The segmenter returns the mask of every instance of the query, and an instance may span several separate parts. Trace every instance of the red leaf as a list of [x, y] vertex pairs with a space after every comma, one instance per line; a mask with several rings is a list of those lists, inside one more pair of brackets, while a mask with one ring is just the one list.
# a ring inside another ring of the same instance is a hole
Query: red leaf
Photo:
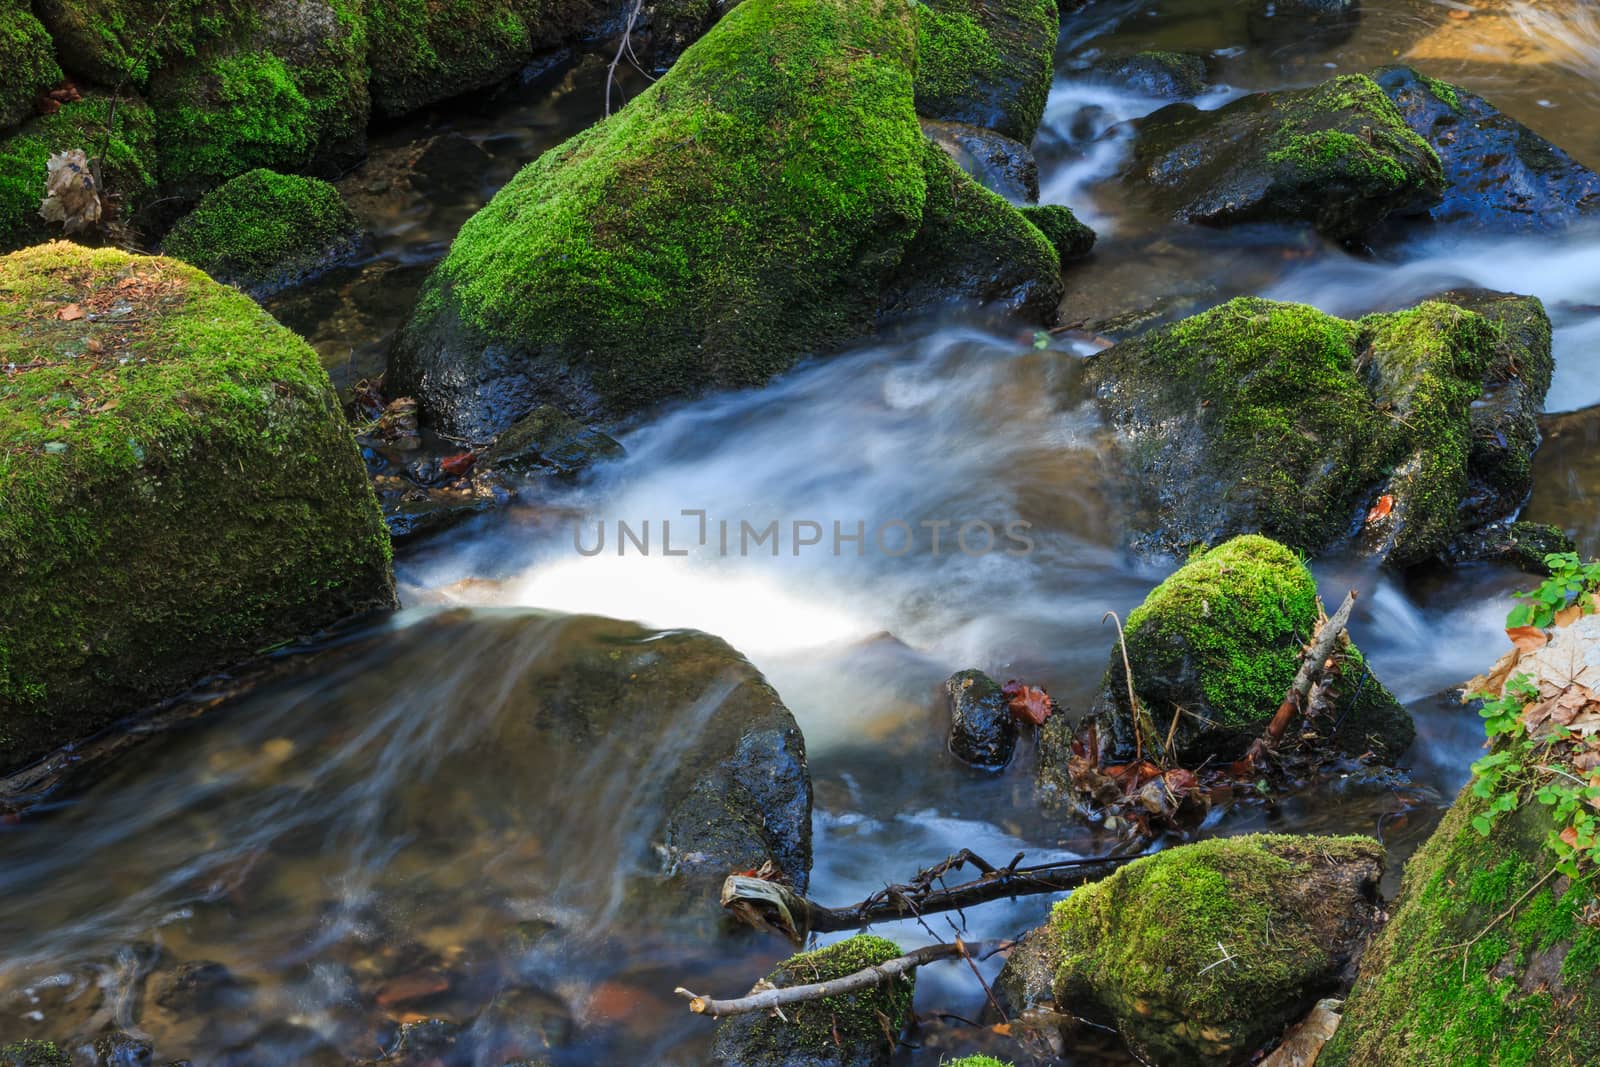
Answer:
[[1559, 836], [1562, 841], [1570, 847], [1575, 848], [1577, 847], [1578, 834], [1576, 828], [1571, 825], [1562, 830]]
[[1009, 681], [1002, 691], [1007, 697], [1009, 710], [1017, 720], [1040, 726], [1046, 722], [1052, 713], [1051, 701], [1047, 692], [1041, 688], [1033, 687]]
[[463, 475], [473, 467], [477, 456], [471, 452], [464, 452], [440, 459], [440, 469], [446, 474], [454, 477]]
[[1378, 521], [1389, 515], [1394, 505], [1393, 495], [1385, 494], [1379, 497], [1374, 507], [1369, 510], [1365, 521], [1369, 525]]

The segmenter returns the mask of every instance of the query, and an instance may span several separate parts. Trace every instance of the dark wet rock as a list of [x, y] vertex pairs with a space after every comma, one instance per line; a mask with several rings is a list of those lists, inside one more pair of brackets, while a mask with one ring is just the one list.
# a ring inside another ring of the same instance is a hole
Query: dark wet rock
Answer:
[[[711, 1061], [721, 1067], [886, 1067], [900, 1033], [910, 1021], [915, 979], [910, 973], [876, 988], [835, 998], [798, 1004], [785, 1009], [786, 1020], [760, 1012], [731, 1017], [718, 1026]], [[766, 981], [778, 987], [835, 979], [901, 955], [897, 944], [873, 935], [860, 935], [819, 950], [792, 956], [768, 975]]]
[[615, 439], [595, 428], [570, 417], [554, 406], [544, 405], [520, 419], [500, 435], [486, 457], [486, 462], [494, 469], [520, 475], [546, 472], [562, 478], [574, 478], [597, 463], [621, 457], [626, 452]]
[[1042, 232], [1056, 250], [1062, 267], [1072, 260], [1083, 258], [1091, 252], [1096, 242], [1097, 236], [1091, 228], [1080, 221], [1068, 206], [1056, 204], [1026, 206], [1021, 209], [1024, 216]]
[[1478, 529], [1460, 538], [1451, 548], [1445, 560], [1452, 564], [1475, 562], [1505, 563], [1519, 568], [1531, 574], [1549, 575], [1549, 567], [1544, 561], [1547, 555], [1575, 551], [1577, 546], [1572, 537], [1558, 527], [1545, 523], [1503, 520]]
[[1376, 71], [1373, 77], [1396, 106], [1404, 122], [1432, 146], [1442, 163], [1446, 186], [1444, 197], [1427, 212], [1432, 221], [1456, 228], [1478, 228], [1505, 232], [1554, 231], [1600, 212], [1600, 175], [1576, 162], [1569, 155], [1473, 93], [1402, 66]]
[[944, 683], [951, 720], [948, 746], [951, 753], [966, 763], [983, 768], [999, 768], [1008, 764], [1014, 751], [1018, 730], [1016, 721], [1010, 712], [1007, 699], [999, 684], [980, 670], [960, 671]]
[[394, 500], [379, 486], [379, 498], [383, 508], [384, 521], [394, 544], [398, 546], [436, 536], [456, 527], [476, 516], [494, 510], [501, 502], [492, 490], [477, 492], [475, 478], [462, 488], [449, 487], [433, 490], [406, 489]]
[[[1144, 753], [1163, 750], [1169, 729], [1174, 743], [1165, 758], [1191, 768], [1213, 759], [1226, 763], [1240, 758], [1265, 729], [1296, 676], [1305, 646], [1314, 635], [1319, 612], [1315, 580], [1299, 557], [1282, 546], [1258, 535], [1245, 535], [1196, 557], [1159, 585], [1125, 620], [1126, 647], [1136, 692], [1147, 719], [1137, 728], [1128, 701], [1121, 646], [1113, 646], [1095, 710], [1100, 726], [1101, 758], [1120, 763], [1133, 758], [1140, 742], [1135, 729], [1142, 729]], [[1357, 755], [1372, 750], [1394, 760], [1410, 745], [1416, 731], [1408, 713], [1367, 667], [1353, 643], [1345, 647], [1345, 665], [1325, 715], [1307, 719], [1303, 726], [1343, 751]]]
[[34, 1040], [29, 1039], [0, 1046], [0, 1067], [72, 1067], [72, 1060], [69, 1054], [53, 1042]]
[[1385, 854], [1371, 838], [1273, 835], [1260, 834], [1181, 845], [1135, 861], [1103, 881], [1079, 889], [1056, 907], [1033, 948], [1015, 970], [1009, 962], [997, 983], [1015, 1004], [1052, 1000], [1061, 1010], [1115, 1024], [1140, 1061], [1178, 1067], [1242, 1063], [1333, 989], [1378, 922], [1377, 891]]
[[1024, 934], [1007, 956], [1005, 964], [993, 984], [994, 994], [1009, 1015], [1019, 1015], [1033, 1008], [1053, 1002], [1053, 985], [1055, 973], [1060, 961], [1060, 950], [1055, 932], [1049, 924], [1032, 929]]
[[249, 999], [251, 984], [237, 977], [223, 964], [213, 961], [185, 961], [170, 971], [161, 972], [152, 978], [150, 985], [150, 1000], [156, 1006], [179, 1015], [201, 1015], [236, 1007]]
[[[581, 419], [615, 417], [712, 388], [761, 384], [805, 354], [829, 352], [873, 332], [884, 312], [897, 315], [964, 298], [1043, 322], [1053, 321], [1062, 290], [1055, 256], [1042, 236], [1004, 201], [983, 189], [922, 135], [912, 104], [912, 70], [919, 69], [911, 6], [831, 0], [744, 0], [614, 120], [578, 135], [525, 168], [462, 228], [445, 260], [431, 275], [392, 353], [389, 386], [395, 394], [415, 396], [440, 430], [475, 439], [493, 434], [545, 402]], [[774, 174], [792, 194], [775, 196]]]
[[501, 992], [474, 1020], [462, 1040], [477, 1049], [494, 1049], [498, 1055], [510, 1058], [543, 1056], [569, 1043], [575, 1035], [574, 1022], [566, 1005], [553, 995], [536, 989], [517, 988]]
[[1246, 24], [1251, 41], [1259, 44], [1322, 49], [1346, 40], [1353, 35], [1360, 18], [1360, 0], [1253, 0]]
[[1411, 309], [1348, 322], [1304, 306], [1243, 298], [1116, 345], [1088, 359], [1084, 381], [1116, 432], [1127, 468], [1133, 544], [1140, 549], [1179, 552], [1247, 531], [1260, 531], [1302, 550], [1315, 552], [1353, 540], [1365, 551], [1401, 568], [1444, 555], [1458, 536], [1512, 513], [1529, 493], [1531, 452], [1538, 439], [1532, 416], [1550, 383], [1549, 323], [1534, 298], [1454, 293]]
[[372, 1067], [379, 1063], [401, 1065], [405, 1067], [417, 1067], [449, 1061], [461, 1035], [461, 1026], [444, 1019], [431, 1018], [403, 1023], [380, 1061], [371, 1061]]
[[1027, 146], [991, 130], [962, 124], [923, 119], [921, 123], [924, 134], [948, 154], [965, 171], [986, 188], [1015, 204], [1030, 204], [1037, 201], [1039, 193], [1038, 166]]
[[[0, 258], [0, 288], [14, 317], [0, 327], [0, 361], [38, 367], [10, 376], [0, 400], [0, 429], [8, 448], [0, 511], [0, 771], [16, 767], [181, 691], [199, 678], [242, 662], [261, 649], [394, 604], [389, 545], [360, 457], [316, 353], [244, 296], [181, 262], [57, 242]], [[95, 407], [51, 416], [39, 401], [93, 375]], [[70, 301], [83, 316], [59, 318]]]
[[1215, 111], [1202, 111], [1189, 104], [1173, 104], [1139, 121], [1133, 157], [1122, 178], [1158, 210], [1181, 220], [1215, 226], [1249, 223], [1303, 223], [1334, 239], [1358, 238], [1389, 217], [1421, 214], [1439, 202], [1445, 189], [1440, 164], [1429, 145], [1407, 126], [1394, 106], [1370, 77], [1349, 74], [1312, 88], [1249, 94]]
[[116, 1032], [99, 1037], [94, 1043], [95, 1067], [149, 1067], [153, 1057], [153, 1045], [149, 1040], [122, 1032]]
[[1200, 95], [1207, 89], [1209, 74], [1206, 59], [1201, 55], [1151, 50], [1124, 56], [1109, 56], [1098, 59], [1088, 68], [1089, 78], [1144, 96], [1172, 100], [1188, 100]]
[[1031, 143], [1043, 113], [1052, 75], [1053, 52], [1059, 30], [1059, 17], [1054, 0], [928, 0], [915, 6], [917, 55], [915, 104], [918, 114], [928, 118], [988, 128], [1025, 144]]
[[359, 223], [333, 186], [321, 180], [256, 169], [232, 179], [204, 196], [194, 210], [176, 223], [163, 242], [163, 252], [200, 267], [217, 280], [238, 287], [258, 300], [307, 280], [352, 258], [361, 247], [363, 234]]

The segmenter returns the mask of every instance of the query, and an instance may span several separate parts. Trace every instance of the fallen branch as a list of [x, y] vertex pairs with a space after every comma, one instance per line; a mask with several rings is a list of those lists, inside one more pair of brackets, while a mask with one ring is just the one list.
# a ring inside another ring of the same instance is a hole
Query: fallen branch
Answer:
[[1274, 745], [1280, 741], [1297, 712], [1304, 706], [1317, 676], [1332, 653], [1339, 637], [1345, 630], [1358, 595], [1357, 591], [1351, 590], [1336, 613], [1324, 622], [1315, 640], [1303, 659], [1293, 683], [1267, 727], [1266, 745]]
[[[997, 868], [969, 850], [964, 850], [919, 873], [909, 882], [888, 886], [857, 904], [834, 909], [809, 900], [780, 882], [744, 875], [730, 875], [724, 882], [720, 903], [749, 925], [776, 927], [799, 944], [809, 932], [827, 932], [857, 929], [872, 923], [959, 909], [997, 899], [1067, 890], [1105, 878], [1137, 855], [1067, 860], [1022, 867], [1020, 853], [1007, 866]], [[954, 886], [944, 886], [943, 875], [969, 864], [981, 871], [980, 877]]]
[[781, 987], [759, 987], [747, 996], [728, 1000], [717, 1000], [694, 993], [680, 986], [674, 992], [689, 1000], [689, 1010], [693, 1013], [720, 1017], [781, 1008], [786, 1005], [848, 994], [882, 985], [927, 963], [956, 958], [984, 958], [1011, 945], [1010, 941], [987, 942], [968, 945], [959, 940], [954, 943], [927, 946], [839, 978], [823, 982]]

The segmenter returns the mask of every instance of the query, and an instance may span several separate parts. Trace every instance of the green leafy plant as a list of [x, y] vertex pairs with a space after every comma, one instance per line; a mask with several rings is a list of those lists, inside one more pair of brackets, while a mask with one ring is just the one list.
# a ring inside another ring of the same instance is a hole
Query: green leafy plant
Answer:
[[1575, 604], [1587, 615], [1596, 611], [1595, 593], [1600, 587], [1600, 560], [1584, 564], [1575, 552], [1549, 554], [1543, 559], [1552, 574], [1535, 589], [1515, 594], [1514, 599], [1521, 601], [1508, 615], [1506, 622], [1508, 629], [1529, 626], [1545, 628], [1551, 625], [1557, 612]]

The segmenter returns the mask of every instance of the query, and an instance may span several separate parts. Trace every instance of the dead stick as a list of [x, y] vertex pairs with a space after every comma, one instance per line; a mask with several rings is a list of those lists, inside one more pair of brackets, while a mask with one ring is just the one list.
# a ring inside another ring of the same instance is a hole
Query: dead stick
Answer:
[[718, 1000], [696, 994], [682, 987], [676, 989], [675, 994], [689, 999], [689, 1010], [694, 1013], [720, 1017], [780, 1008], [785, 1005], [843, 995], [882, 985], [925, 964], [941, 960], [966, 957], [970, 954], [982, 955], [990, 943], [967, 945], [959, 942], [952, 944], [939, 944], [927, 946], [842, 977], [824, 982], [765, 989], [732, 1000]]
[[1358, 595], [1357, 591], [1351, 590], [1336, 613], [1324, 623], [1311, 648], [1304, 658], [1289, 691], [1268, 725], [1266, 735], [1269, 744], [1276, 744], [1286, 731], [1298, 708], [1303, 707], [1316, 676], [1332, 652], [1340, 634], [1344, 632]]

